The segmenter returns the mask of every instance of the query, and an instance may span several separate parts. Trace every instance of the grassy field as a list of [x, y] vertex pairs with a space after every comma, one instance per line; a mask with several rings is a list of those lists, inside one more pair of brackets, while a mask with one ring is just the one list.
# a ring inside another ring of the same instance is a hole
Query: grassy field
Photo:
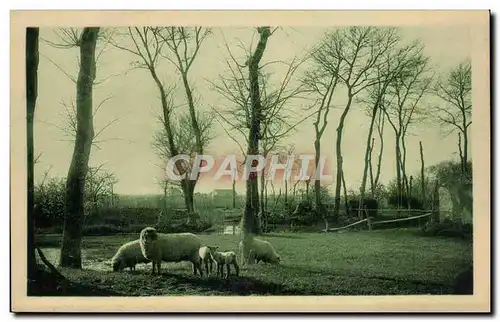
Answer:
[[[241, 268], [240, 277], [233, 276], [228, 280], [221, 280], [211, 276], [202, 278], [193, 275], [190, 263], [163, 263], [163, 276], [150, 276], [151, 264], [138, 265], [136, 272], [113, 273], [108, 262], [120, 245], [127, 241], [138, 238], [137, 234], [100, 237], [83, 237], [83, 270], [61, 269], [62, 273], [72, 281], [85, 285], [98, 286], [100, 293], [108, 291], [110, 294], [128, 296], [169, 295], [363, 295], [384, 294], [450, 294], [454, 276], [472, 262], [472, 244], [460, 240], [418, 236], [414, 231], [405, 229], [389, 229], [378, 231], [367, 231], [324, 234], [320, 233], [292, 233], [268, 234], [262, 237], [272, 243], [282, 258], [282, 264], [278, 266], [260, 263]], [[207, 244], [217, 245], [223, 250], [237, 250], [239, 235], [199, 235]], [[44, 235], [37, 238], [49, 261], [56, 263], [59, 250], [60, 235]], [[97, 291], [87, 295], [98, 295]]]

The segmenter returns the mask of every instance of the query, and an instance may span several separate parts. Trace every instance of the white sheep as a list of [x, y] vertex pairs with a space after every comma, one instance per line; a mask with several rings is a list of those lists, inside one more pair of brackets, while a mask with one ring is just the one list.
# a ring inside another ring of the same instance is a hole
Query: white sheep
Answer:
[[201, 267], [205, 266], [207, 276], [208, 275], [213, 271], [213, 264], [216, 264], [215, 263], [212, 258], [211, 253], [217, 250], [219, 246], [202, 246], [199, 250], [199, 255], [200, 265]]
[[147, 227], [141, 231], [139, 240], [143, 256], [153, 262], [152, 274], [155, 274], [155, 266], [158, 274], [160, 274], [161, 266], [162, 261], [169, 262], [173, 262], [190, 261], [193, 266], [193, 272], [196, 276], [197, 271], [203, 276], [199, 259], [199, 250], [202, 244], [199, 237], [191, 233], [162, 234], [157, 232], [155, 228]]
[[239, 276], [239, 267], [237, 263], [236, 253], [232, 251], [222, 252], [214, 250], [211, 253], [212, 260], [216, 263], [217, 276], [224, 277], [224, 266], [226, 266], [226, 272], [227, 270], [225, 277], [227, 278], [230, 274], [230, 270], [231, 272], [230, 266], [233, 265], [236, 271], [236, 276]]
[[141, 263], [149, 263], [150, 261], [143, 256], [141, 248], [139, 239], [125, 243], [121, 246], [111, 260], [113, 271], [121, 271], [128, 267], [132, 270], [136, 270], [135, 269], [136, 264]]
[[259, 239], [249, 236], [245, 236], [243, 240], [239, 242], [239, 247], [241, 255], [241, 260], [242, 264], [248, 263], [252, 264], [257, 263], [260, 261], [268, 263], [280, 264], [280, 257], [274, 249], [274, 248], [270, 242]]

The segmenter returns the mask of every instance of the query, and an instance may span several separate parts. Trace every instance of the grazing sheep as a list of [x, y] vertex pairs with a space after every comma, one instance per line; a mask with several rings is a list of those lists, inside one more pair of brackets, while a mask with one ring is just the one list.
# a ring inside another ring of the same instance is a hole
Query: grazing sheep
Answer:
[[243, 240], [239, 244], [241, 255], [241, 260], [242, 264], [246, 264], [250, 263], [252, 264], [257, 263], [260, 261], [268, 263], [272, 263], [276, 264], [280, 263], [280, 256], [276, 252], [270, 242], [248, 236], [245, 236]]
[[239, 266], [238, 266], [235, 252], [231, 251], [226, 252], [212, 251], [211, 254], [213, 261], [216, 263], [217, 275], [223, 277], [224, 275], [224, 264], [226, 267], [226, 272], [227, 270], [225, 277], [227, 278], [229, 276], [230, 272], [230, 268], [231, 264], [235, 267], [236, 272], [236, 276], [239, 276]]
[[111, 260], [113, 271], [121, 271], [128, 267], [132, 270], [136, 270], [135, 269], [136, 264], [141, 263], [149, 263], [150, 261], [143, 256], [141, 248], [139, 239], [125, 243], [121, 246]]
[[211, 254], [217, 250], [219, 246], [202, 246], [199, 250], [200, 265], [201, 267], [205, 266], [207, 276], [208, 275], [213, 271], [213, 264], [215, 263], [212, 258]]
[[145, 257], [153, 262], [152, 274], [155, 274], [155, 266], [158, 274], [160, 274], [161, 266], [162, 261], [169, 262], [173, 262], [190, 261], [193, 265], [193, 272], [196, 276], [197, 271], [203, 276], [199, 259], [199, 250], [201, 246], [201, 239], [197, 236], [191, 233], [162, 234], [157, 232], [155, 228], [147, 227], [141, 231], [139, 239], [142, 253]]

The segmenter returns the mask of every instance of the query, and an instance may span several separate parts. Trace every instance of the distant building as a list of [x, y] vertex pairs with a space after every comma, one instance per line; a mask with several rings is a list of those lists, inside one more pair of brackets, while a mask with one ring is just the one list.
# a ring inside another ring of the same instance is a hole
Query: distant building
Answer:
[[214, 189], [211, 194], [213, 204], [217, 207], [231, 207], [233, 202], [233, 193], [232, 189]]
[[214, 189], [211, 193], [212, 199], [217, 198], [232, 198], [233, 194], [233, 193], [232, 189]]

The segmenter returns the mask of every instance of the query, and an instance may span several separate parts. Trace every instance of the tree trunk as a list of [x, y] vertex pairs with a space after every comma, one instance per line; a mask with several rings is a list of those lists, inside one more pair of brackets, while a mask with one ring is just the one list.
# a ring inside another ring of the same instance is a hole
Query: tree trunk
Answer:
[[[321, 191], [321, 183], [318, 175], [314, 182], [315, 192], [316, 217], [316, 219], [322, 218], [321, 217], [322, 208]], [[320, 152], [321, 145], [320, 147], [320, 140], [317, 138], [314, 143], [315, 149], [315, 166], [316, 174], [317, 176], [319, 172], [318, 170], [319, 166]]]
[[420, 149], [421, 169], [421, 187], [422, 201], [424, 205], [425, 208], [426, 206], [426, 200], [425, 181], [425, 168], [424, 159], [423, 146], [421, 140], [419, 143]]
[[381, 171], [381, 165], [384, 147], [384, 140], [383, 136], [385, 120], [385, 113], [379, 113], [379, 118], [377, 126], [377, 130], [379, 138], [380, 146], [379, 154], [378, 155], [377, 168], [375, 177], [374, 182], [375, 187], [377, 187], [379, 182]]
[[286, 177], [285, 178], [284, 186], [285, 184], [284, 191], [285, 189], [284, 194], [284, 201], [286, 206], [288, 203], [288, 181]]
[[337, 160], [335, 196], [334, 203], [334, 220], [336, 221], [339, 216], [340, 206], [341, 184], [343, 167], [342, 146], [342, 136], [346, 117], [349, 111], [352, 102], [353, 96], [349, 90], [348, 97], [348, 101], [340, 119], [339, 124], [337, 128], [336, 151]]
[[374, 179], [373, 166], [372, 157], [375, 144], [375, 138], [372, 138], [372, 140], [369, 153], [369, 171], [370, 183], [371, 197], [374, 198], [375, 198], [375, 190]]
[[[248, 61], [250, 93], [251, 111], [251, 122], [248, 140], [248, 145], [247, 156], [252, 155], [258, 155], [260, 134], [260, 124], [262, 117], [262, 110], [259, 83], [259, 64], [263, 55], [267, 45], [267, 41], [271, 34], [270, 27], [259, 27], [258, 30], [260, 37], [259, 41], [254, 52]], [[257, 173], [250, 173], [250, 177], [246, 182], [246, 204], [243, 216], [243, 232], [245, 236], [259, 233], [258, 212], [259, 214], [259, 202]]]
[[395, 152], [396, 164], [396, 171], [397, 189], [398, 207], [401, 207], [402, 201], [402, 180], [400, 164], [400, 155], [399, 138], [399, 134], [396, 134]]
[[27, 267], [28, 279], [32, 280], [36, 279], [37, 269], [37, 264], [35, 250], [35, 229], [34, 206], [34, 125], [34, 116], [36, 104], [38, 84], [38, 73], [39, 53], [38, 49], [39, 37], [39, 28], [32, 28], [30, 27], [26, 29], [26, 88], [27, 110]]
[[262, 209], [263, 219], [263, 230], [264, 232], [268, 232], [268, 214], [269, 216], [268, 209], [268, 188], [267, 181], [265, 181], [264, 189], [264, 193], [262, 197], [265, 201], [265, 202]]
[[467, 119], [465, 113], [465, 106], [461, 109], [462, 111], [462, 117], [463, 125], [462, 123], [463, 129], [462, 133], [463, 137], [463, 164], [463, 172], [464, 174], [467, 170], [468, 150], [468, 142], [467, 123]]
[[348, 203], [348, 197], [346, 185], [345, 180], [344, 174], [342, 171], [342, 181], [344, 196], [345, 207], [347, 207]]
[[81, 36], [80, 53], [80, 68], [77, 81], [77, 128], [73, 155], [66, 182], [66, 188], [65, 205], [66, 209], [64, 221], [60, 260], [60, 266], [65, 267], [82, 268], [81, 255], [81, 249], [82, 231], [84, 219], [84, 193], [85, 179], [87, 174], [92, 142], [94, 136], [93, 123], [92, 95], [96, 69], [95, 52], [96, 44], [99, 31], [99, 27], [84, 28]]
[[458, 135], [458, 146], [461, 169], [461, 172], [464, 173], [464, 158], [463, 154], [462, 143], [461, 136], [462, 132], [459, 132]]
[[235, 187], [236, 181], [237, 180], [233, 179], [232, 184], [232, 205], [234, 210], [236, 207], [236, 194]]
[[264, 196], [265, 184], [265, 176], [263, 175], [261, 176], [260, 177], [260, 213], [263, 217], [264, 216], [265, 208], [265, 200]]
[[404, 179], [405, 185], [404, 187], [406, 196], [409, 196], [410, 192], [408, 183], [409, 184], [407, 175], [406, 170], [406, 152], [407, 154], [406, 147], [405, 137], [406, 133], [403, 129], [401, 136], [400, 140], [401, 140], [400, 152], [400, 156], [401, 168], [402, 178]]
[[195, 212], [194, 203], [194, 190], [196, 181], [194, 180], [189, 180], [189, 177], [186, 177], [183, 181], [182, 188], [184, 199], [185, 206], [187, 211], [187, 223], [191, 223], [191, 215]]
[[358, 209], [358, 217], [363, 219], [364, 199], [366, 186], [368, 169], [370, 161], [370, 154], [373, 131], [376, 117], [378, 109], [378, 101], [374, 106], [372, 110], [372, 114], [366, 146], [364, 160], [365, 160], [362, 179], [360, 190], [359, 204]]
[[196, 113], [191, 89], [188, 82], [187, 75], [187, 71], [182, 72], [182, 79], [186, 94], [189, 110], [191, 122], [191, 126], [192, 126], [195, 138], [197, 152], [201, 155], [203, 154], [203, 144], [201, 135], [201, 131], [196, 117]]

